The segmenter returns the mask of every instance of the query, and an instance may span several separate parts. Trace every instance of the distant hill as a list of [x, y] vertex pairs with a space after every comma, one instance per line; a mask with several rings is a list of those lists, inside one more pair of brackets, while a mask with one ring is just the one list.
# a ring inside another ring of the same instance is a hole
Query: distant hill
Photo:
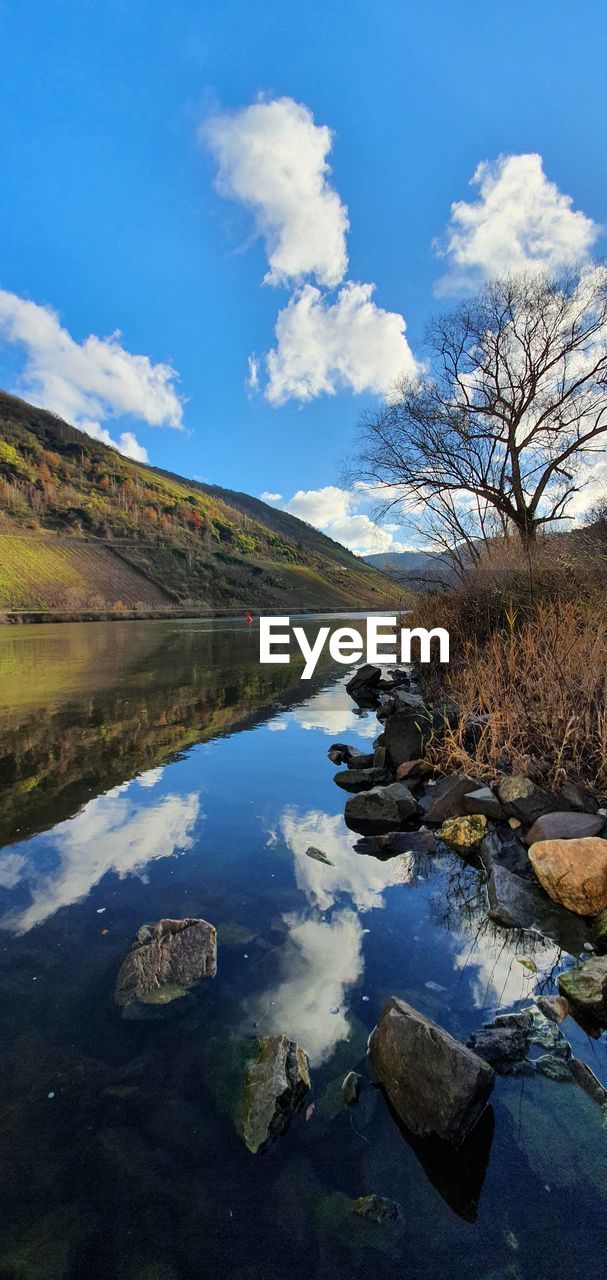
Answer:
[[54, 416], [0, 391], [0, 610], [33, 612], [192, 608], [196, 611], [251, 610], [373, 609], [396, 603], [398, 593], [390, 578], [307, 524], [248, 495], [193, 481], [128, 459]]
[[367, 563], [387, 574], [402, 585], [421, 585], [439, 580], [444, 581], [450, 578], [449, 569], [440, 555], [425, 551], [406, 550], [401, 552], [394, 551], [367, 555], [365, 559]]

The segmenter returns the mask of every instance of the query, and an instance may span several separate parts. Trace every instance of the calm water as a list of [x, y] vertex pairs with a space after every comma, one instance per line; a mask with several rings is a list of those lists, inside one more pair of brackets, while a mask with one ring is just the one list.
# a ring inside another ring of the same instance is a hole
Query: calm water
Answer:
[[[339, 1085], [350, 1068], [366, 1074], [365, 1042], [388, 994], [400, 994], [463, 1039], [498, 1009], [511, 1009], [539, 990], [551, 991], [563, 941], [537, 942], [486, 925], [480, 874], [456, 857], [397, 856], [385, 862], [355, 852], [325, 750], [335, 738], [366, 748], [379, 731], [373, 712], [357, 713], [344, 690], [345, 671], [328, 663], [303, 685], [297, 667], [259, 667], [256, 637], [233, 621], [88, 624], [0, 629], [0, 1017], [1, 1021], [0, 1274], [3, 1280], [177, 1279], [350, 1280], [382, 1276], [511, 1279], [604, 1276], [607, 1142], [601, 1110], [576, 1085], [532, 1077], [500, 1079], [473, 1150], [460, 1160], [409, 1143], [370, 1084], [352, 1112], [339, 1108]], [[113, 1004], [114, 975], [143, 921], [200, 914], [219, 926], [218, 975], [156, 1022], [122, 1022]], [[310, 1055], [315, 1109], [296, 1118], [288, 1134], [262, 1156], [250, 1155], [232, 1126], [229, 1075], [233, 1038], [277, 1031], [297, 1039]], [[344, 1198], [375, 1192], [401, 1206], [400, 1224], [384, 1228], [353, 1220]], [[605, 1040], [590, 1040], [568, 1020], [564, 1027], [575, 1049], [607, 1084]], [[309, 843], [322, 847], [335, 865], [327, 867], [304, 856]], [[532, 975], [519, 959], [532, 954], [539, 971]]]

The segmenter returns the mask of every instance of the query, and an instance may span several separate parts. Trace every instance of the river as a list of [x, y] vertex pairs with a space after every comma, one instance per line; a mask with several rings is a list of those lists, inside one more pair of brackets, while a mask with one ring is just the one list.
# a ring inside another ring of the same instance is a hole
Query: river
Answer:
[[[535, 1076], [499, 1078], [472, 1150], [454, 1159], [403, 1134], [371, 1081], [350, 1111], [340, 1106], [339, 1085], [351, 1068], [367, 1077], [366, 1040], [389, 994], [399, 994], [463, 1040], [498, 1010], [524, 1006], [534, 991], [551, 990], [562, 948], [487, 924], [482, 875], [456, 855], [400, 855], [385, 861], [353, 851], [356, 838], [343, 824], [344, 793], [334, 785], [326, 748], [337, 739], [367, 750], [380, 728], [372, 711], [357, 711], [343, 688], [349, 673], [325, 656], [310, 683], [299, 680], [301, 666], [259, 666], [255, 632], [236, 620], [91, 623], [0, 628], [0, 1274], [3, 1280], [206, 1280], [311, 1280], [365, 1280], [386, 1275], [464, 1280], [541, 1280], [604, 1276], [607, 1183], [606, 1138], [602, 1110], [577, 1085]], [[112, 999], [116, 973], [141, 923], [162, 918], [200, 915], [219, 927], [218, 974], [156, 1021], [123, 1021]], [[231, 1115], [229, 1049], [239, 1038], [284, 1031], [308, 1051], [314, 1101], [270, 1150], [253, 1157], [236, 1132]], [[372, 1193], [392, 1198], [402, 1210], [397, 1224], [386, 1228], [353, 1219], [346, 1198]], [[607, 1084], [605, 1045], [572, 1026], [575, 1050]], [[306, 857], [309, 844], [323, 848], [333, 866]]]

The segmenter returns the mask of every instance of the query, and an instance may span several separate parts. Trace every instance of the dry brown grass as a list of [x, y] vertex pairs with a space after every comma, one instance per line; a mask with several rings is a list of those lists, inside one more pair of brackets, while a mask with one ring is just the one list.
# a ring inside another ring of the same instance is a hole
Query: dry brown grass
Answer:
[[[450, 668], [446, 690], [462, 711], [459, 728], [447, 730], [442, 739], [435, 739], [430, 746], [431, 757], [443, 770], [463, 769], [488, 778], [505, 769], [521, 771], [557, 790], [566, 777], [581, 781], [603, 797], [607, 795], [607, 609], [595, 596], [594, 601], [541, 601], [520, 618], [512, 607], [500, 625], [485, 638], [468, 641]], [[466, 724], [478, 714], [489, 717], [472, 735]]]

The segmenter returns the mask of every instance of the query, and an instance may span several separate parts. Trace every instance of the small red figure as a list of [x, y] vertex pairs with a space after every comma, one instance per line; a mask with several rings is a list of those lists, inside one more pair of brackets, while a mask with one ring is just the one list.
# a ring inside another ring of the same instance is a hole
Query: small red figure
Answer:
[[248, 613], [247, 612], [245, 616], [245, 620], [249, 626], [252, 624], [253, 620], [252, 616]]

